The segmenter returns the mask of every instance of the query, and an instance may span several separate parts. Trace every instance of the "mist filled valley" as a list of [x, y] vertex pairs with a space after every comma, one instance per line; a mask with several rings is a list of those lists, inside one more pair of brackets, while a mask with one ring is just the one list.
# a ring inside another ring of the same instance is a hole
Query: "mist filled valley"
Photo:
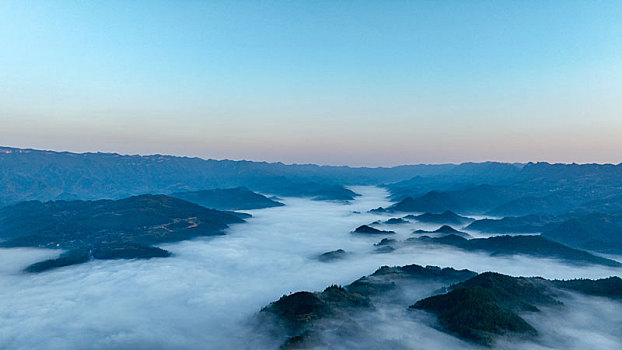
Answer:
[[622, 350], [622, 19], [622, 1], [463, 1], [333, 1], [237, 1], [217, 0], [163, 1], [1, 0], [0, 9], [0, 350]]
[[[284, 182], [299, 184], [302, 193], [266, 191], [274, 176], [254, 172], [254, 178], [228, 179], [249, 188], [208, 185], [205, 190], [184, 172], [185, 192], [173, 176], [171, 189], [164, 179], [140, 189], [98, 200], [59, 200], [75, 192], [75, 182], [56, 183], [54, 178], [40, 177], [49, 170], [30, 174], [49, 190], [31, 192], [22, 178], [3, 171], [7, 206], [0, 209], [2, 241], [0, 251], [0, 348], [9, 349], [451, 349], [459, 348], [612, 349], [622, 348], [622, 282], [618, 277], [622, 271], [615, 221], [619, 178], [590, 187], [582, 204], [566, 210], [568, 204], [532, 206], [533, 213], [518, 207], [516, 216], [495, 215], [496, 208], [542, 191], [547, 196], [565, 196], [557, 170], [547, 174], [556, 190], [542, 190], [542, 180], [533, 183], [523, 167], [481, 163], [430, 170], [436, 173], [391, 184], [379, 183], [386, 173], [370, 179], [369, 173], [355, 181], [343, 179], [344, 174], [315, 174], [312, 184], [298, 173]], [[548, 239], [577, 220], [599, 240], [582, 241], [580, 229], [569, 230], [576, 239]], [[591, 180], [595, 169], [582, 167], [569, 183], [563, 174], [565, 187]], [[586, 219], [595, 216], [584, 208], [598, 205], [608, 222], [586, 227]], [[23, 201], [14, 200], [16, 186], [21, 180]], [[410, 177], [417, 169], [408, 169], [397, 176]], [[13, 157], [30, 157], [30, 152], [14, 152]], [[112, 178], [107, 188], [121, 185]], [[43, 198], [55, 191], [58, 198]], [[59, 168], [73, 173], [77, 167]], [[364, 183], [346, 187], [347, 182]]]

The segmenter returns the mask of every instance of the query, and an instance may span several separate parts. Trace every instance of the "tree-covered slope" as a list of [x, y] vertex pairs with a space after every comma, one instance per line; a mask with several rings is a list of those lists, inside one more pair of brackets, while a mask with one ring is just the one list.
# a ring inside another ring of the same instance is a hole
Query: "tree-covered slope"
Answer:
[[213, 210], [179, 199], [162, 195], [142, 195], [116, 200], [78, 201], [24, 202], [0, 209], [0, 238], [4, 240], [1, 244], [5, 247], [36, 247], [65, 249], [70, 251], [59, 258], [58, 262], [48, 262], [47, 266], [53, 267], [57, 264], [63, 265], [69, 261], [82, 262], [91, 258], [99, 259], [156, 257], [168, 255], [150, 245], [183, 240], [201, 236], [220, 235], [230, 224], [245, 222], [233, 213]]

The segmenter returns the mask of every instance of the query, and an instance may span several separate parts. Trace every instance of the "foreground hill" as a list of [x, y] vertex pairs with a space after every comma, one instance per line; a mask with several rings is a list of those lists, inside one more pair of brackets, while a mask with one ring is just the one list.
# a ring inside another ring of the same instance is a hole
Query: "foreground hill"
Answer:
[[[435, 314], [443, 331], [466, 341], [486, 346], [492, 345], [497, 336], [533, 338], [539, 331], [520, 316], [526, 313], [541, 312], [539, 306], [566, 308], [557, 298], [566, 290], [590, 295], [603, 296], [618, 300], [622, 297], [622, 280], [618, 277], [596, 280], [586, 280], [552, 281], [536, 277], [514, 277], [491, 272], [479, 274], [468, 270], [459, 270], [429, 266], [409, 265], [400, 267], [383, 266], [371, 275], [363, 277], [344, 287], [333, 285], [320, 292], [297, 292], [284, 296], [263, 308], [258, 316], [259, 332], [278, 338], [282, 349], [330, 348], [331, 344], [351, 348], [410, 348], [397, 339], [386, 341], [373, 325], [380, 323], [385, 327], [392, 327], [391, 322], [423, 321], [415, 314], [421, 310]], [[386, 310], [411, 310], [401, 319], [387, 318]]]
[[[245, 222], [234, 213], [209, 209], [183, 200], [163, 195], [141, 195], [118, 200], [78, 201], [55, 201], [49, 202], [29, 201], [0, 209], [0, 236], [3, 247], [29, 247], [58, 248], [70, 251], [61, 257], [65, 261], [83, 262], [89, 258], [133, 258], [158, 257], [168, 255], [162, 251], [149, 247], [155, 244], [179, 241], [200, 236], [221, 235], [229, 224]], [[48, 266], [54, 267], [53, 263]]]
[[519, 316], [517, 312], [532, 311], [538, 311], [537, 305], [554, 305], [558, 303], [552, 296], [549, 286], [542, 279], [532, 278], [517, 278], [495, 273], [487, 272], [453, 286], [448, 293], [431, 297], [417, 301], [411, 308], [424, 310], [436, 314], [441, 326], [446, 330], [462, 338], [486, 345], [490, 345], [494, 336], [510, 333], [532, 336], [538, 335], [536, 329]]
[[428, 266], [409, 265], [401, 267], [393, 267], [383, 266], [370, 276], [363, 277], [345, 287], [333, 285], [320, 292], [309, 292], [303, 291], [284, 296], [262, 309], [259, 316], [260, 331], [278, 335], [282, 340], [281, 349], [305, 349], [317, 347], [327, 347], [327, 339], [336, 331], [338, 337], [350, 338], [355, 335], [358, 342], [368, 348], [384, 348], [387, 344], [378, 341], [378, 337], [363, 332], [356, 316], [361, 312], [374, 312], [378, 297], [382, 297], [408, 290], [412, 283], [420, 283], [432, 288], [463, 281], [476, 275], [473, 271]]
[[238, 188], [205, 190], [197, 191], [177, 192], [169, 195], [173, 197], [178, 198], [209, 208], [221, 210], [244, 210], [268, 208], [272, 207], [283, 206], [283, 204], [267, 197], [249, 190], [243, 187]]
[[429, 297], [418, 301], [410, 308], [425, 310], [436, 314], [441, 325], [445, 330], [459, 337], [485, 345], [490, 345], [496, 336], [510, 333], [529, 336], [534, 336], [538, 334], [537, 330], [518, 315], [527, 312], [539, 312], [538, 306], [553, 306], [563, 304], [554, 298], [559, 294], [556, 289], [563, 289], [575, 291], [588, 295], [602, 296], [618, 299], [622, 296], [622, 279], [617, 277], [595, 280], [581, 279], [583, 280], [551, 281], [536, 277], [527, 278], [523, 277], [513, 277], [491, 272], [487, 272], [463, 282], [451, 286], [450, 291], [445, 294]]

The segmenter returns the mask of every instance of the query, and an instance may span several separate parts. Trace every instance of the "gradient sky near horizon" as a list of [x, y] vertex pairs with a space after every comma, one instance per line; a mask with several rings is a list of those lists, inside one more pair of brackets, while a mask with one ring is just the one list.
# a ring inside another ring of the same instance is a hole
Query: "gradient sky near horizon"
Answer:
[[221, 158], [367, 166], [474, 161], [622, 162], [622, 1], [214, 1], [0, 1], [0, 145], [74, 151], [105, 151], [146, 154], [157, 153]]

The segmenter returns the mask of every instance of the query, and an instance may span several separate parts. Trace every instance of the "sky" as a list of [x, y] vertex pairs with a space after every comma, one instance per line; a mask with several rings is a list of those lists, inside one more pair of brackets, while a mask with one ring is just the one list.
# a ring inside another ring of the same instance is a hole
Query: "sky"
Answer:
[[0, 145], [74, 151], [105, 151], [134, 154], [158, 153], [204, 157], [363, 166], [480, 161], [622, 162], [622, 2], [618, 1], [246, 1], [1, 1], [0, 6]]

